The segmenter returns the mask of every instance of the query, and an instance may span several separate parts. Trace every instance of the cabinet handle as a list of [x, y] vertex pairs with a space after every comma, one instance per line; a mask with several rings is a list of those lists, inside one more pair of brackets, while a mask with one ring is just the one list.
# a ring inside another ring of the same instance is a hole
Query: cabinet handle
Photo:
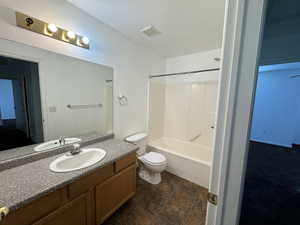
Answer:
[[9, 213], [9, 209], [6, 207], [1, 207], [0, 210], [0, 221], [4, 219], [3, 218], [7, 216]]

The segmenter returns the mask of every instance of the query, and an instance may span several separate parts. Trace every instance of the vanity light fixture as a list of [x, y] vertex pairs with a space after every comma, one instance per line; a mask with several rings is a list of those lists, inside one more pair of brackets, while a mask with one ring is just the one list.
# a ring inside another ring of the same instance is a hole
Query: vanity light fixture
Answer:
[[70, 31], [67, 32], [67, 37], [70, 41], [71, 40], [75, 39], [76, 36], [74, 32]]
[[63, 29], [59, 27], [52, 23], [48, 23], [35, 18], [24, 14], [19, 12], [16, 12], [16, 22], [17, 26], [21, 27], [27, 30], [28, 30], [44, 35], [48, 37], [68, 43], [73, 45], [87, 49], [90, 49], [89, 40], [87, 37], [79, 35], [70, 30]]
[[86, 37], [82, 37], [81, 39], [81, 43], [84, 45], [88, 45], [89, 43], [89, 39]]
[[56, 33], [58, 30], [57, 26], [54, 24], [50, 23], [49, 25], [48, 23], [47, 29], [49, 33]]

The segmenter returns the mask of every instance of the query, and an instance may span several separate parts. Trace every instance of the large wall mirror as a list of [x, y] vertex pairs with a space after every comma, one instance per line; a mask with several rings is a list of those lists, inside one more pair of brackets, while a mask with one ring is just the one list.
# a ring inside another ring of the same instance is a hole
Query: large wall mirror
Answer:
[[[1, 159], [7, 158], [17, 155], [30, 153], [33, 148], [36, 152], [51, 149], [63, 144], [72, 144], [83, 138], [96, 137], [108, 135], [113, 133], [113, 69], [109, 67], [81, 60], [14, 42], [0, 39], [0, 44], [5, 49], [0, 51], [0, 147]], [[42, 146], [41, 143], [47, 143]]]

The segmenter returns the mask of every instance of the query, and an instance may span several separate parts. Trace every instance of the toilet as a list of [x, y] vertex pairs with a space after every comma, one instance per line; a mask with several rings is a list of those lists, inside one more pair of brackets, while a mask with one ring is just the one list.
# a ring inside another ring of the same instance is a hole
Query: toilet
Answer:
[[161, 172], [162, 172], [166, 169], [167, 165], [167, 161], [164, 155], [161, 154], [156, 152], [146, 152], [147, 140], [147, 134], [145, 133], [137, 133], [126, 138], [125, 140], [130, 143], [135, 144], [139, 147], [137, 154], [139, 162], [139, 171], [138, 173], [140, 177], [141, 178], [146, 181], [152, 184], [159, 184], [161, 181]]

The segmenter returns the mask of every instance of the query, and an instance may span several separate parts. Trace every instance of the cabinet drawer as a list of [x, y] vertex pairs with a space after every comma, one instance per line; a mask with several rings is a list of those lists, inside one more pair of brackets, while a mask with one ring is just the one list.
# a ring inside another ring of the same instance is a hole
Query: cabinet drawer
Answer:
[[81, 180], [76, 181], [68, 186], [68, 195], [71, 199], [76, 197], [83, 193], [87, 192], [88, 191], [96, 185], [100, 183], [110, 177], [113, 176], [114, 172], [113, 164], [111, 164], [109, 165], [104, 167], [97, 170], [91, 174], [87, 176], [80, 179]]
[[67, 195], [66, 188], [63, 188], [47, 195], [46, 196], [39, 199], [26, 206], [15, 211], [14, 211], [6, 217], [5, 218], [1, 223], [0, 221], [0, 225], [30, 225], [37, 220], [47, 215], [53, 211], [57, 209], [67, 201]]
[[124, 169], [131, 165], [136, 163], [136, 153], [134, 152], [129, 154], [128, 155], [123, 157], [115, 162], [115, 173], [117, 173], [123, 169]]

